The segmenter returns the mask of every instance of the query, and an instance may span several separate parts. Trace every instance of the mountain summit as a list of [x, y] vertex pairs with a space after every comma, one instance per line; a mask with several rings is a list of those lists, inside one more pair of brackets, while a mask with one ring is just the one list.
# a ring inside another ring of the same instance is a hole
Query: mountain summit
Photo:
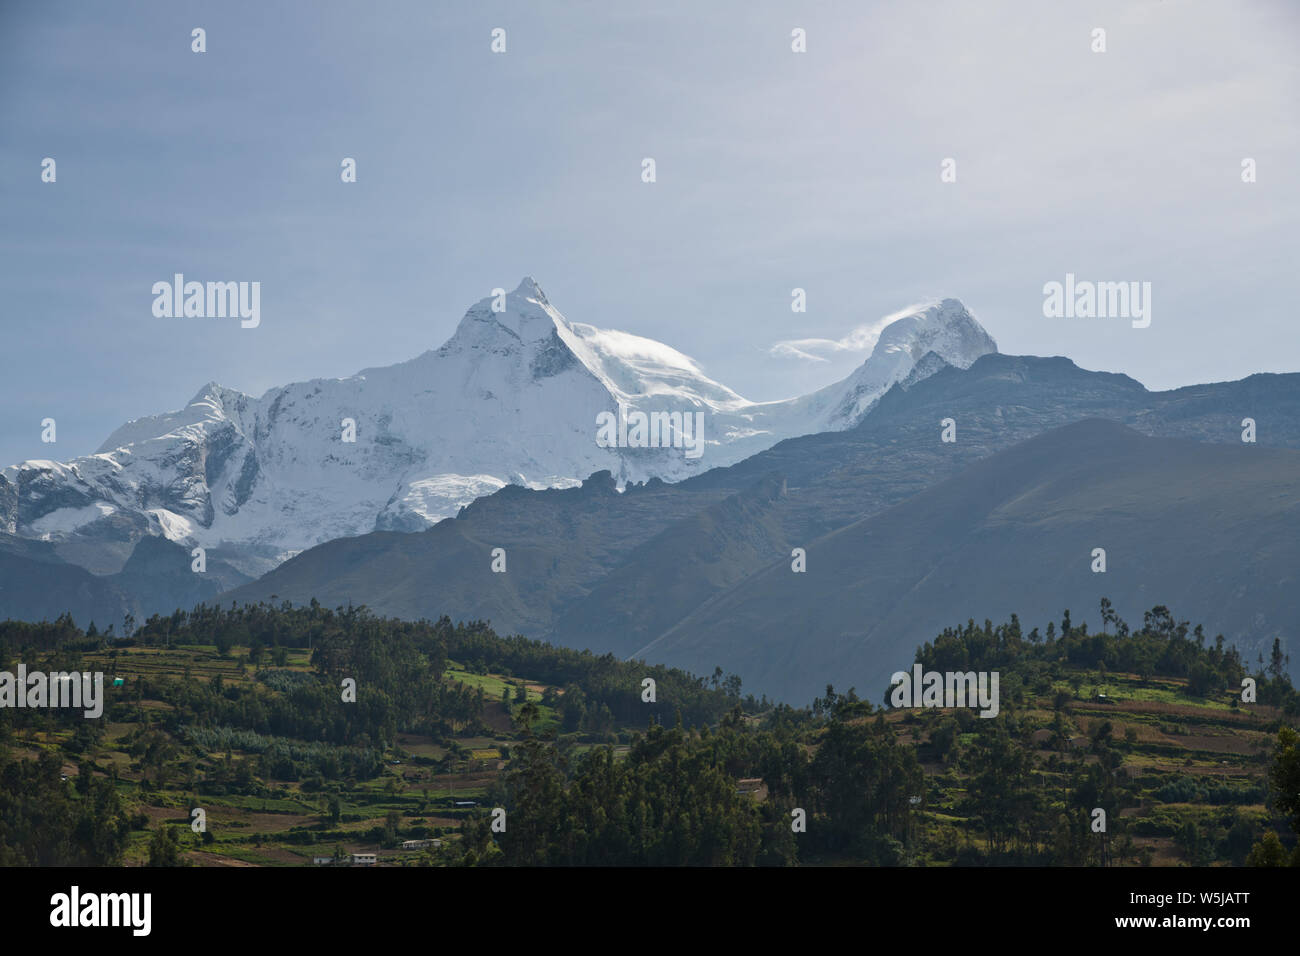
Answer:
[[[32, 461], [0, 470], [0, 532], [50, 541], [61, 558], [100, 574], [120, 572], [139, 538], [158, 535], [190, 547], [202, 546], [246, 575], [258, 575], [303, 549], [327, 540], [379, 530], [419, 531], [509, 483], [531, 488], [574, 487], [594, 472], [609, 471], [616, 482], [680, 479], [746, 458], [788, 437], [853, 427], [891, 386], [928, 375], [948, 364], [964, 367], [997, 346], [959, 302], [950, 298], [886, 326], [870, 358], [847, 379], [807, 396], [778, 402], [753, 403], [705, 375], [695, 361], [660, 341], [566, 320], [531, 277], [525, 277], [511, 293], [484, 298], [469, 309], [446, 344], [398, 365], [367, 369], [347, 379], [320, 379], [274, 388], [258, 399], [210, 381], [183, 409], [126, 423], [93, 454], [67, 462]], [[703, 454], [690, 458], [679, 448], [597, 444], [598, 415], [638, 413], [665, 417], [702, 415]]]
[[849, 427], [857, 422], [876, 400], [895, 383], [906, 381], [927, 354], [933, 354], [947, 364], [966, 369], [983, 355], [997, 352], [996, 342], [957, 299], [947, 298], [936, 304], [900, 318], [883, 329], [869, 359], [844, 382], [831, 387], [842, 394], [841, 402], [833, 408], [825, 430]]

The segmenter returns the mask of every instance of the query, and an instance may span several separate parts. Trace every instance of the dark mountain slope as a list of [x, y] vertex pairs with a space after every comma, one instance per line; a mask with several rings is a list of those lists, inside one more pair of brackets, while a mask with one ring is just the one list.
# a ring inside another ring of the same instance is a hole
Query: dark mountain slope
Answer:
[[579, 642], [583, 635], [601, 635], [600, 647], [624, 655], [669, 627], [691, 609], [770, 562], [774, 554], [788, 553], [790, 546], [782, 531], [781, 518], [787, 490], [781, 476], [771, 475], [754, 486], [675, 523], [628, 554], [618, 567], [599, 581], [592, 590], [562, 613], [553, 631]]
[[66, 611], [83, 629], [93, 620], [102, 631], [112, 624], [120, 627], [124, 616], [137, 610], [135, 603], [109, 580], [95, 575], [60, 558], [48, 542], [27, 540], [9, 535], [0, 535], [0, 620], [11, 618], [30, 621], [55, 620]]
[[[463, 509], [459, 516], [419, 533], [380, 532], [332, 541], [300, 554], [258, 580], [223, 595], [222, 600], [253, 601], [276, 597], [304, 603], [315, 597], [324, 605], [365, 604], [380, 614], [411, 618], [449, 616], [492, 621], [503, 632], [546, 633], [560, 607], [585, 595], [623, 555], [657, 534], [665, 525], [690, 515], [719, 494], [684, 495], [658, 480], [617, 492], [610, 472], [600, 472], [578, 488], [553, 491], [532, 491], [510, 486]], [[506, 572], [492, 572], [492, 550], [505, 549]]]
[[[750, 690], [799, 701], [810, 699], [830, 682], [879, 698], [892, 671], [907, 668], [917, 645], [970, 616], [1003, 620], [1017, 612], [1027, 629], [1073, 609], [1076, 623], [1096, 616], [1099, 597], [1109, 596], [1122, 616], [1140, 621], [1143, 610], [1160, 603], [1237, 641], [1246, 652], [1278, 635], [1291, 638], [1300, 605], [1300, 452], [1247, 445], [1215, 445], [1146, 437], [1112, 422], [1090, 420], [1055, 430], [975, 464], [970, 469], [873, 518], [860, 520], [808, 544], [808, 572], [795, 575], [786, 556], [704, 605], [633, 655], [698, 671], [718, 665], [742, 673]], [[1092, 548], [1106, 548], [1107, 572], [1090, 571]]]
[[[1126, 376], [1084, 371], [1065, 359], [988, 355], [965, 371], [947, 367], [914, 386], [893, 388], [857, 429], [792, 439], [727, 469], [717, 469], [676, 486], [684, 492], [728, 490], [740, 493], [774, 471], [785, 479], [787, 491], [766, 511], [765, 521], [779, 523], [780, 533], [772, 535], [775, 557], [861, 517], [873, 515], [1005, 448], [1059, 426], [1092, 416], [1130, 422], [1138, 430], [1240, 445], [1241, 419], [1250, 413], [1272, 443], [1300, 444], [1300, 376], [1255, 376], [1242, 381], [1153, 394]], [[717, 582], [753, 573], [768, 563], [761, 554], [746, 549], [702, 549], [674, 539], [694, 526], [688, 521], [667, 530], [625, 558], [605, 582], [555, 622], [551, 637], [560, 643], [631, 651], [640, 636], [653, 634], [670, 611], [684, 616], [723, 587]], [[949, 417], [956, 422], [956, 443], [941, 442], [941, 421]], [[744, 539], [746, 531], [733, 527], [725, 536]], [[669, 585], [665, 572], [690, 586]]]
[[189, 609], [200, 603], [212, 602], [220, 592], [250, 580], [247, 576], [209, 554], [206, 561], [206, 570], [201, 573], [192, 571], [192, 558], [190, 549], [161, 537], [147, 536], [139, 539], [121, 571], [104, 578], [124, 594], [129, 595], [136, 609], [136, 616], [141, 622], [154, 613], [167, 614], [178, 608]]

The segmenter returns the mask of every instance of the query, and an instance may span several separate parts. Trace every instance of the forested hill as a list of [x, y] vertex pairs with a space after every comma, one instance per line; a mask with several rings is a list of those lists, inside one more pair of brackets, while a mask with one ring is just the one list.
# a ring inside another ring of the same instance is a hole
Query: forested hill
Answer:
[[[809, 706], [797, 708], [742, 696], [739, 676], [704, 677], [496, 634], [485, 623], [378, 619], [362, 608], [279, 607], [208, 608], [124, 623], [123, 636], [77, 628], [67, 616], [51, 623], [0, 622], [0, 670], [104, 671], [108, 686], [102, 719], [59, 708], [0, 708], [0, 864], [339, 865], [372, 853], [381, 865], [786, 865], [800, 864], [1277, 865], [1297, 861], [1300, 704], [1279, 642], [1256, 663], [1158, 605], [1130, 628], [1103, 602], [1100, 631], [1063, 618], [1025, 630], [1018, 619], [948, 629], [918, 649], [914, 660], [924, 671], [1000, 673], [998, 716], [983, 719], [973, 707], [885, 708], [829, 685]], [[193, 827], [194, 809], [204, 810], [204, 829]]]
[[[582, 722], [574, 700], [581, 698], [589, 708], [606, 708], [618, 721], [644, 724], [646, 720], [671, 721], [679, 710], [692, 725], [716, 722], [739, 694], [739, 678], [708, 682], [675, 669], [619, 660], [516, 636], [499, 637], [486, 622], [408, 621], [376, 617], [363, 607], [328, 609], [315, 602], [303, 607], [263, 604], [225, 608], [201, 605], [192, 610], [153, 616], [139, 626], [128, 618], [129, 637], [100, 632], [93, 621], [83, 634], [66, 615], [52, 623], [0, 622], [0, 653], [10, 658], [34, 654], [68, 655], [109, 649], [114, 658], [134, 648], [155, 653], [173, 648], [212, 647], [219, 659], [229, 658], [233, 648], [256, 676], [283, 669], [302, 674], [284, 700], [263, 680], [238, 693], [224, 686], [214, 695], [210, 683], [188, 680], [174, 681], [179, 709], [176, 722], [239, 711], [256, 733], [288, 733], [349, 744], [363, 734], [379, 747], [390, 746], [396, 729], [437, 734], [475, 718], [483, 700], [463, 700], [462, 686], [448, 677], [448, 660], [460, 661], [469, 672], [515, 674], [562, 689], [572, 685], [578, 692], [567, 704], [570, 721]], [[356, 680], [358, 708], [338, 707], [338, 688], [344, 679]], [[657, 681], [656, 702], [643, 702], [641, 684], [646, 677]], [[287, 667], [291, 656], [309, 666]], [[157, 680], [168, 681], [173, 677], [162, 668]]]

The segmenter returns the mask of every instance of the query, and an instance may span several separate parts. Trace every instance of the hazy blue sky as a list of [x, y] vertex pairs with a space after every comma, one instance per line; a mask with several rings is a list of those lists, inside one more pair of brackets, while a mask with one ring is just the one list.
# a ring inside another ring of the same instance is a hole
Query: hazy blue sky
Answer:
[[[182, 406], [209, 379], [258, 395], [272, 385], [401, 361], [445, 341], [470, 303], [531, 273], [569, 319], [656, 337], [697, 358], [710, 375], [755, 400], [795, 395], [846, 375], [866, 354], [845, 351], [822, 363], [771, 354], [781, 339], [842, 338], [907, 304], [945, 295], [963, 299], [1007, 353], [1066, 354], [1084, 367], [1125, 372], [1156, 388], [1300, 368], [1296, 283], [1300, 202], [1300, 3], [1283, 2], [707, 2], [58, 3], [0, 2], [0, 400], [0, 463], [89, 453], [123, 420]], [[154, 318], [151, 286], [178, 271], [193, 279], [261, 281], [261, 327], [241, 330], [237, 321]], [[1151, 281], [1153, 322], [1043, 318], [1043, 285], [1070, 272], [1084, 279]], [[40, 443], [40, 419], [58, 420], [58, 445]], [[358, 183], [340, 183], [342, 157], [357, 158]], [[791, 314], [790, 289], [807, 289], [808, 313]], [[490, 53], [492, 28], [507, 29], [507, 54]], [[207, 53], [191, 53], [191, 28], [207, 29]], [[1258, 183], [1241, 183], [1242, 158], [1258, 161]], [[792, 28], [807, 30], [807, 54], [790, 52]], [[57, 159], [57, 183], [39, 181], [44, 156]], [[944, 157], [957, 159], [957, 183], [939, 182]], [[656, 158], [658, 182], [640, 182], [644, 156]], [[1091, 52], [1093, 28], [1106, 29], [1107, 53]]]

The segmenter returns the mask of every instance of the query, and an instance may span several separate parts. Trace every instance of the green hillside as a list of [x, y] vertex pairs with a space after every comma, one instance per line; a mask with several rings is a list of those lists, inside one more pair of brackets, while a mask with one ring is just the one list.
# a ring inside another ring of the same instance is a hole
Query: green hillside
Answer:
[[[717, 672], [707, 678], [496, 634], [485, 624], [377, 619], [362, 609], [291, 608], [286, 604], [181, 612], [127, 628], [129, 639], [80, 630], [66, 617], [52, 624], [0, 623], [0, 670], [103, 671], [109, 686], [101, 719], [60, 708], [0, 708], [0, 864], [279, 866], [352, 863], [351, 854], [374, 854], [381, 865], [1236, 865], [1293, 861], [1297, 804], [1296, 699], [1280, 652], [1254, 666], [1160, 607], [1148, 612], [1141, 627], [1100, 634], [1065, 620], [1022, 634], [1019, 622], [950, 629], [917, 651], [924, 670], [999, 672], [999, 714], [988, 720], [970, 708], [885, 709], [834, 688], [799, 709], [742, 696], [740, 679]], [[1255, 701], [1241, 700], [1245, 678], [1255, 680]], [[505, 810], [505, 832], [493, 828], [493, 808]], [[205, 811], [203, 833], [191, 826], [194, 807]], [[644, 701], [646, 677], [654, 680], [655, 701]]]

